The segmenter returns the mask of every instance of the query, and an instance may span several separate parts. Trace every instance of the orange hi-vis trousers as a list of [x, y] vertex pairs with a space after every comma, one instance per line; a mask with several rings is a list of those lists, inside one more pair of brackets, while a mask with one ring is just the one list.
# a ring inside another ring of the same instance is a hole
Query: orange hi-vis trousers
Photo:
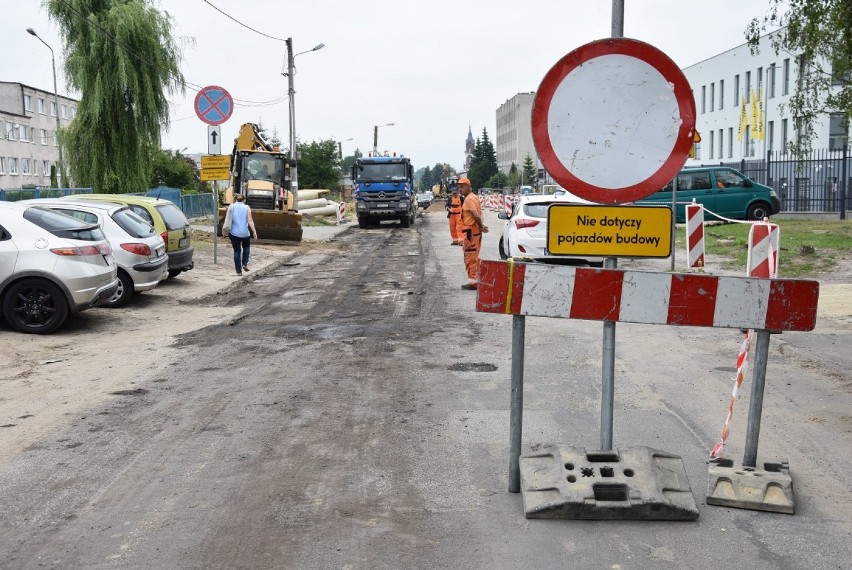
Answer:
[[452, 240], [454, 243], [462, 241], [461, 213], [455, 214], [451, 213], [448, 218], [449, 228]]
[[467, 272], [469, 285], [478, 283], [478, 274], [482, 236], [482, 233], [476, 228], [462, 228], [464, 238], [463, 245], [465, 267]]

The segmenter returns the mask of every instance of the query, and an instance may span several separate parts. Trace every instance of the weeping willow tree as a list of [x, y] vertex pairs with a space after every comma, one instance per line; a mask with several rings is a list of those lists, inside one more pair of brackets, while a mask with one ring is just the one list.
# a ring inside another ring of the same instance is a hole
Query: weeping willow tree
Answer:
[[60, 26], [65, 52], [65, 69], [68, 85], [81, 94], [76, 116], [67, 129], [60, 133], [60, 141], [76, 184], [93, 187], [96, 192], [113, 193], [139, 192], [147, 189], [152, 173], [152, 156], [160, 147], [161, 128], [167, 127], [169, 115], [169, 95], [185, 92], [185, 81], [179, 69], [181, 54], [173, 35], [171, 17], [155, 9], [147, 0], [45, 0], [49, 14]]

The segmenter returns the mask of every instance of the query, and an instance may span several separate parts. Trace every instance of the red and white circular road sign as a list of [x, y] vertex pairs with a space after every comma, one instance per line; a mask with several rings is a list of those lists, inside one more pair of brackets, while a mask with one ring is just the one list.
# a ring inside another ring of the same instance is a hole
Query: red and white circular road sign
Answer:
[[612, 38], [586, 44], [569, 53], [557, 62], [545, 76], [535, 96], [532, 114], [532, 131], [534, 144], [545, 168], [559, 184], [576, 195], [594, 202], [614, 204], [638, 200], [664, 187], [683, 167], [692, 144], [695, 121], [695, 103], [688, 81], [675, 63], [657, 48], [635, 39]]

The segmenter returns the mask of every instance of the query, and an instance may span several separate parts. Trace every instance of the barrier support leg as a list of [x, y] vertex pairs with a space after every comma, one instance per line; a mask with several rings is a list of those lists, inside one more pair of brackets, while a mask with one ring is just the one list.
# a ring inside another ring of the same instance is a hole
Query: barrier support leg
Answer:
[[[602, 373], [601, 418], [600, 443], [600, 449], [605, 452], [613, 449], [613, 421], [614, 397], [615, 338], [616, 322], [612, 321], [603, 322]], [[617, 267], [617, 258], [605, 258], [603, 267], [613, 269]]]
[[755, 359], [747, 428], [743, 463], [744, 467], [756, 467], [759, 436], [767, 365], [770, 336], [769, 330], [757, 330]]
[[513, 315], [512, 330], [511, 398], [510, 419], [510, 450], [509, 473], [509, 492], [516, 493], [520, 492], [520, 470], [519, 461], [521, 453], [522, 439], [523, 393], [524, 357], [525, 327], [525, 315]]

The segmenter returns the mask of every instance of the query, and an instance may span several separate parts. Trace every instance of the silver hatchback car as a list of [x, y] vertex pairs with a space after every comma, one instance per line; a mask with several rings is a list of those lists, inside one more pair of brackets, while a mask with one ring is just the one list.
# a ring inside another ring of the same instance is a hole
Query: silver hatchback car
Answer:
[[100, 228], [95, 224], [87, 223], [47, 208], [14, 202], [0, 202], [0, 304], [4, 318], [13, 329], [27, 333], [44, 334], [52, 332], [62, 325], [67, 316], [104, 302], [112, 297], [118, 287], [117, 268], [110, 246]]
[[125, 205], [104, 202], [61, 200], [46, 198], [25, 201], [32, 204], [44, 206], [89, 223], [96, 223], [100, 226], [110, 243], [118, 268], [119, 287], [113, 296], [102, 305], [108, 307], [118, 307], [127, 304], [134, 293], [151, 290], [168, 277], [168, 258], [163, 238], [154, 231], [153, 227]]

